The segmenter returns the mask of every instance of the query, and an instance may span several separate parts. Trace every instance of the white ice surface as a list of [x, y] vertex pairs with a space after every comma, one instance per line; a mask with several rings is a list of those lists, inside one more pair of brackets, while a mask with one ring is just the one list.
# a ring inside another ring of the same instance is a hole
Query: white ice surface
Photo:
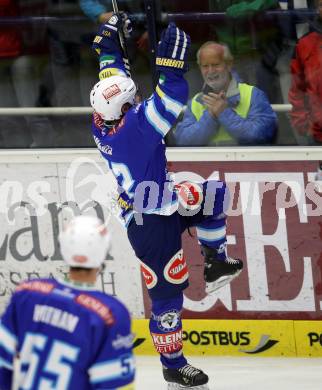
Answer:
[[[272, 358], [250, 357], [189, 357], [188, 362], [201, 369], [210, 376], [209, 386], [210, 390], [322, 390], [322, 358]], [[158, 356], [136, 356], [137, 365], [136, 390], [166, 390], [167, 386], [163, 378]]]

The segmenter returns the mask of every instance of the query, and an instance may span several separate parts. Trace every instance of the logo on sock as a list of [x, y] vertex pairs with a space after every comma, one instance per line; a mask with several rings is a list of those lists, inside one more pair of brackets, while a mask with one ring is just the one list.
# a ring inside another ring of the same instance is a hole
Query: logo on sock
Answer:
[[166, 312], [165, 312], [158, 316], [158, 321], [157, 326], [164, 331], [175, 330], [180, 324], [180, 313], [176, 310], [170, 310]]
[[217, 253], [220, 254], [224, 253], [226, 252], [226, 248], [227, 246], [226, 242], [224, 243], [222, 243], [217, 250]]

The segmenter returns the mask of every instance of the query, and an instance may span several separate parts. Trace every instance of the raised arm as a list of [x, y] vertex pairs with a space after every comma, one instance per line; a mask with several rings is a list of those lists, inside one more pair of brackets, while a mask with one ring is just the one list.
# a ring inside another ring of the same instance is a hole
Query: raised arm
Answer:
[[128, 61], [125, 57], [119, 42], [119, 32], [122, 32], [127, 39], [130, 35], [132, 28], [130, 20], [125, 13], [121, 13], [117, 14], [114, 14], [106, 23], [101, 25], [97, 34], [93, 42], [93, 48], [99, 56], [99, 61], [100, 67], [99, 76], [100, 80], [116, 75], [125, 76], [129, 76], [129, 72]]
[[184, 77], [184, 75], [188, 69], [187, 58], [190, 45], [190, 37], [183, 31], [176, 27], [175, 23], [170, 23], [167, 28], [163, 32], [157, 50], [156, 67], [159, 72], [159, 78], [158, 83], [152, 95], [140, 106], [138, 114], [140, 115], [141, 123], [140, 128], [142, 132], [149, 132], [156, 141], [161, 139], [165, 136], [175, 123], [188, 99], [188, 85]]

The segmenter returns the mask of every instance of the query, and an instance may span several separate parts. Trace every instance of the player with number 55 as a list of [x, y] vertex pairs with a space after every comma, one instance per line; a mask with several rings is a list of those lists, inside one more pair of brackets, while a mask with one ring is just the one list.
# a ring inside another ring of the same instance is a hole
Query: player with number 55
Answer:
[[122, 303], [115, 298], [97, 290], [95, 286], [96, 278], [102, 267], [110, 246], [110, 235], [105, 225], [98, 218], [90, 216], [78, 216], [70, 222], [59, 237], [62, 255], [69, 268], [68, 276], [64, 279], [35, 279], [21, 283], [17, 288], [0, 322], [0, 390], [20, 389], [27, 390], [92, 390], [96, 389], [133, 390], [135, 369], [132, 351], [133, 340], [129, 312]]

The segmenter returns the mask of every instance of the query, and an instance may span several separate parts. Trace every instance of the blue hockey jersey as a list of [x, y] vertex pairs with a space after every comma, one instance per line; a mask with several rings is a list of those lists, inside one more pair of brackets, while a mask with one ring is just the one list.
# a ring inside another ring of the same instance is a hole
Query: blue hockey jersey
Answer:
[[58, 281], [54, 279], [36, 279], [19, 285], [1, 319], [0, 326], [0, 390], [11, 389], [13, 362], [15, 356], [19, 355], [20, 367], [19, 372], [15, 374], [15, 381], [19, 381], [19, 389], [32, 390], [54, 389], [60, 390], [116, 389], [133, 382], [135, 372], [132, 351], [132, 338], [129, 313], [123, 304], [116, 299], [90, 287], [78, 286], [66, 281]]
[[[188, 95], [188, 84], [182, 75], [169, 70], [163, 73], [153, 94], [141, 103], [134, 105], [125, 115], [119, 124], [112, 129], [106, 126], [104, 122], [97, 113], [93, 113], [92, 132], [97, 146], [117, 180], [119, 187], [119, 194], [118, 203], [122, 210], [121, 215], [123, 221], [127, 226], [134, 212], [151, 213], [170, 215], [178, 208], [178, 201], [176, 193], [173, 189], [173, 183], [167, 172], [164, 137], [173, 126], [187, 101]], [[117, 74], [126, 76], [126, 71], [120, 53], [111, 53], [101, 52], [100, 57], [100, 75], [101, 79]]]

